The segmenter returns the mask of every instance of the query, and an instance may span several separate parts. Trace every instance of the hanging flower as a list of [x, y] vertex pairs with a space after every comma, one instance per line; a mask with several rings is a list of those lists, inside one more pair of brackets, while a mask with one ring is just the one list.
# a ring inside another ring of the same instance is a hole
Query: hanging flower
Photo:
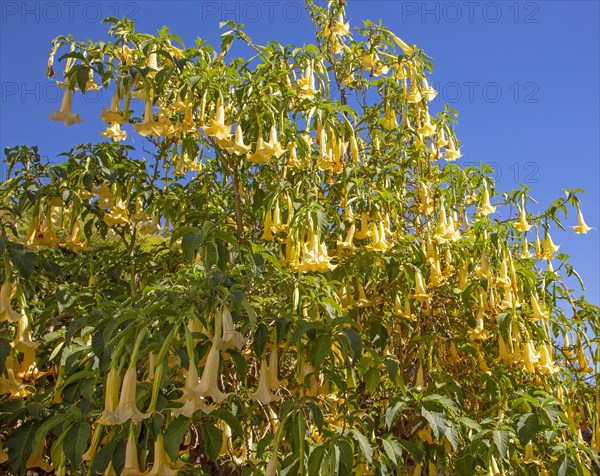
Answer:
[[350, 34], [350, 26], [349, 22], [344, 23], [344, 21], [343, 12], [340, 10], [337, 21], [334, 25], [333, 29], [333, 33], [338, 36], [346, 36]]
[[145, 137], [149, 135], [159, 135], [159, 131], [158, 129], [160, 125], [157, 121], [154, 120], [152, 99], [145, 99], [144, 116], [144, 121], [140, 124], [134, 124], [133, 127], [138, 134]]
[[218, 140], [225, 140], [229, 138], [231, 130], [231, 125], [225, 123], [225, 109], [220, 98], [219, 98], [216, 105], [216, 109], [213, 117], [209, 120], [209, 124], [202, 127], [203, 131], [209, 136], [216, 138]]
[[575, 230], [576, 234], [588, 234], [586, 233], [592, 229], [592, 228], [587, 225], [584, 220], [581, 210], [578, 205], [578, 224], [579, 225], [571, 227]]
[[145, 473], [149, 476], [175, 476], [179, 472], [179, 468], [184, 464], [181, 462], [173, 462], [167, 454], [164, 449], [163, 436], [160, 432], [154, 443], [154, 459], [151, 470]]
[[102, 87], [96, 83], [95, 79], [94, 78], [94, 71], [91, 67], [88, 71], [88, 80], [85, 85], [85, 92], [90, 91], [98, 91], [103, 88]]
[[402, 50], [404, 54], [409, 56], [413, 54], [414, 53], [414, 49], [394, 34], [392, 32], [388, 32], [388, 33], [393, 40]]
[[308, 64], [305, 69], [303, 77], [296, 82], [295, 87], [298, 92], [298, 97], [302, 99], [313, 99], [316, 93], [314, 75], [313, 69], [311, 64]]
[[130, 428], [126, 446], [125, 455], [125, 460], [123, 469], [119, 476], [140, 476], [148, 473], [140, 471], [138, 460], [138, 455], [137, 444], [133, 425], [131, 425]]
[[20, 352], [24, 352], [28, 349], [33, 348], [38, 348], [39, 343], [34, 341], [32, 336], [31, 331], [29, 320], [27, 315], [22, 308], [21, 310], [19, 319], [17, 322], [17, 328], [16, 335], [12, 343], [13, 347]]
[[356, 249], [353, 244], [353, 239], [355, 234], [356, 228], [354, 223], [353, 223], [348, 230], [346, 237], [343, 241], [337, 241], [337, 245], [342, 248], [345, 249]]
[[231, 313], [228, 307], [224, 306], [221, 314], [222, 324], [222, 330], [221, 349], [222, 351], [233, 348], [240, 350], [244, 346], [245, 340], [241, 333], [236, 330]]
[[431, 299], [432, 295], [427, 293], [425, 289], [425, 285], [424, 284], [422, 275], [420, 270], [416, 268], [415, 273], [415, 293], [411, 296], [421, 302], [427, 302]]
[[543, 320], [548, 318], [548, 313], [542, 310], [537, 293], [532, 291], [530, 296], [532, 309], [533, 313], [533, 318], [537, 320]]
[[270, 355], [269, 359], [268, 372], [268, 382], [270, 390], [275, 392], [283, 385], [287, 385], [287, 380], [279, 380], [278, 375], [278, 349], [276, 344], [273, 344]]
[[0, 322], [4, 321], [13, 322], [18, 322], [21, 318], [21, 313], [13, 310], [11, 302], [15, 294], [17, 288], [16, 284], [11, 283], [9, 279], [5, 277], [5, 280], [0, 290]]
[[137, 386], [136, 371], [135, 365], [131, 365], [127, 370], [123, 379], [120, 397], [117, 408], [115, 412], [116, 417], [114, 424], [122, 424], [129, 420], [136, 424], [149, 417], [151, 415], [142, 413], [137, 409], [136, 398], [136, 388]]
[[111, 100], [110, 107], [109, 109], [103, 108], [100, 117], [105, 123], [110, 124], [116, 123], [119, 124], [123, 124], [125, 121], [125, 119], [120, 111], [119, 105], [120, 103], [120, 99], [116, 91]]
[[72, 89], [67, 88], [64, 93], [60, 109], [53, 114], [49, 114], [49, 117], [54, 121], [63, 121], [66, 126], [77, 124], [81, 122], [78, 114], [72, 114]]
[[426, 78], [423, 78], [422, 83], [421, 90], [421, 94], [424, 99], [428, 102], [432, 101], [437, 95], [437, 91], [429, 85]]
[[122, 130], [121, 130], [120, 126], [118, 122], [114, 122], [111, 126], [107, 127], [105, 131], [100, 134], [105, 138], [110, 138], [114, 142], [124, 141], [127, 137], [127, 132]]
[[454, 161], [462, 157], [462, 155], [459, 147], [457, 150], [454, 142], [452, 138], [448, 138], [448, 144], [445, 149], [445, 155], [442, 157], [447, 161]]
[[546, 231], [541, 258], [544, 259], [550, 260], [560, 247], [560, 245], [555, 245], [552, 241], [551, 237], [548, 231]]
[[520, 213], [519, 222], [513, 225], [515, 229], [519, 230], [518, 231], [526, 233], [532, 227], [527, 221], [525, 209], [524, 207], [519, 207]]
[[225, 400], [230, 395], [220, 391], [218, 387], [219, 367], [220, 354], [218, 343], [214, 341], [208, 353], [201, 380], [194, 390], [198, 395], [206, 397], [207, 396], [211, 397], [214, 402], [218, 404]]
[[270, 403], [274, 401], [279, 401], [281, 398], [272, 393], [269, 384], [269, 371], [266, 357], [263, 357], [261, 363], [259, 374], [259, 383], [257, 391], [249, 395], [250, 398], [255, 400], [265, 405]]
[[214, 408], [214, 406], [208, 405], [201, 396], [196, 393], [196, 390], [200, 382], [196, 365], [191, 359], [186, 375], [184, 387], [182, 388], [183, 394], [181, 398], [175, 401], [175, 402], [184, 404], [180, 407], [170, 409], [175, 417], [183, 415], [190, 419], [199, 409], [205, 413], [210, 413]]
[[477, 213], [484, 215], [488, 215], [494, 213], [496, 210], [496, 206], [492, 206], [490, 202], [490, 195], [487, 183], [485, 183], [484, 186], [483, 198], [483, 202], [481, 206], [477, 208]]
[[241, 125], [237, 123], [235, 130], [235, 141], [229, 141], [224, 147], [226, 151], [232, 154], [244, 155], [250, 152], [251, 148], [249, 147], [251, 146], [244, 143], [243, 131]]

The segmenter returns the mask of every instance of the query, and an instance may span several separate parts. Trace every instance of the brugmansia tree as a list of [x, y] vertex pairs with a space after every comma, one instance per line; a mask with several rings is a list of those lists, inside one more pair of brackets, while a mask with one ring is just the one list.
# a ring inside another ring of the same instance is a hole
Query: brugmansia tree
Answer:
[[[59, 164], [43, 165], [36, 147], [7, 148], [8, 177], [1, 187], [2, 258], [0, 369], [1, 468], [3, 473], [140, 475], [203, 474], [417, 474], [592, 474], [600, 447], [600, 402], [597, 381], [599, 309], [573, 293], [564, 279], [577, 275], [550, 236], [571, 209], [579, 213], [575, 233], [587, 233], [575, 189], [537, 215], [528, 212], [528, 188], [497, 196], [488, 166], [460, 168], [460, 144], [453, 130], [456, 113], [447, 107], [436, 116], [427, 109], [436, 92], [428, 83], [430, 58], [383, 27], [369, 22], [351, 29], [340, 0], [321, 8], [308, 0], [316, 41], [304, 47], [254, 44], [239, 26], [227, 21], [219, 50], [199, 40], [190, 48], [165, 28], [156, 35], [138, 33], [130, 20], [108, 19], [111, 42], [81, 42], [66, 36], [54, 41], [47, 70], [51, 78], [56, 53], [65, 61], [62, 106], [49, 117], [68, 126], [81, 121], [72, 110], [72, 95], [109, 87], [115, 90], [109, 109], [102, 109], [106, 141], [74, 147]], [[129, 135], [143, 136], [145, 158], [122, 141]], [[251, 53], [248, 59], [227, 56], [234, 40]]]

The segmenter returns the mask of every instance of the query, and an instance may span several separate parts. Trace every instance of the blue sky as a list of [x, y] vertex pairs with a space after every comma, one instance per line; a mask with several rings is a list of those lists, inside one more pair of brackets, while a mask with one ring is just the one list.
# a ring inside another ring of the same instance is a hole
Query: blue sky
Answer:
[[[600, 80], [599, 76], [600, 2], [594, 1], [375, 1], [349, 0], [347, 16], [353, 26], [361, 24], [363, 19], [382, 20], [385, 25], [406, 41], [417, 45], [434, 59], [433, 85], [440, 91], [433, 108], [449, 104], [459, 112], [457, 132], [462, 144], [463, 164], [485, 162], [494, 165], [498, 191], [508, 191], [524, 183], [530, 186], [540, 209], [563, 195], [563, 188], [583, 188], [586, 192], [581, 204], [588, 225], [600, 228], [599, 206], [600, 160]], [[36, 145], [50, 160], [79, 143], [102, 140], [98, 133], [104, 128], [98, 116], [102, 105], [108, 104], [110, 93], [87, 98], [75, 95], [74, 108], [85, 122], [68, 128], [49, 119], [47, 114], [60, 107], [60, 93], [54, 83], [44, 77], [51, 39], [68, 32], [78, 39], [105, 40], [108, 26], [99, 22], [106, 16], [126, 16], [135, 19], [139, 31], [154, 32], [165, 24], [189, 45], [199, 36], [218, 46], [220, 21], [229, 19], [245, 24], [247, 33], [259, 44], [273, 39], [285, 44], [304, 44], [312, 41], [312, 29], [302, 1], [189, 1], [59, 2], [3, 1], [0, 5], [0, 48], [2, 63], [0, 74], [0, 148], [19, 144]], [[584, 236], [569, 231], [552, 233], [554, 243], [559, 243], [587, 284], [586, 297], [595, 304], [600, 304], [600, 249], [598, 229]], [[576, 213], [571, 213], [564, 225], [576, 225]]]

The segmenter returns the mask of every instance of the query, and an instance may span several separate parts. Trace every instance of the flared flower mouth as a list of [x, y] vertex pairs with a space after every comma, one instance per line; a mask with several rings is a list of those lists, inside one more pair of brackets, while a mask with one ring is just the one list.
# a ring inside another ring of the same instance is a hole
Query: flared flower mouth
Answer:
[[80, 123], [81, 121], [79, 115], [72, 113], [72, 89], [67, 88], [64, 93], [60, 110], [55, 110], [55, 114], [49, 114], [49, 117], [54, 121], [61, 121], [67, 126]]

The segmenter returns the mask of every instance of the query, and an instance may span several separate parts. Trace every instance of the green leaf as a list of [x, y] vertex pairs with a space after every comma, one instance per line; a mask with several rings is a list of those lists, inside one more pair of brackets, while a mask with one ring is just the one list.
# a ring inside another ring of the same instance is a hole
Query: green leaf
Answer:
[[453, 401], [449, 397], [442, 395], [437, 394], [433, 394], [425, 397], [422, 401], [427, 401], [439, 403], [442, 406], [448, 409], [451, 409], [454, 413], [458, 414], [459, 410]]
[[6, 359], [10, 353], [11, 350], [10, 341], [6, 339], [0, 338], [0, 375], [4, 373]]
[[25, 472], [26, 463], [34, 448], [32, 446], [37, 429], [34, 421], [30, 421], [25, 423], [12, 432], [9, 437], [6, 444], [7, 452], [8, 450], [9, 463], [12, 469], [15, 474], [21, 474]]
[[351, 429], [353, 435], [354, 435], [358, 442], [362, 452], [366, 459], [367, 463], [371, 464], [373, 455], [373, 449], [370, 444], [368, 438], [361, 433], [355, 429]]
[[228, 349], [226, 352], [230, 355], [242, 382], [246, 381], [248, 370], [248, 365], [247, 361], [242, 354], [235, 349]]
[[114, 451], [118, 441], [117, 439], [112, 439], [101, 448], [99, 450], [96, 454], [93, 460], [92, 467], [92, 474], [100, 473], [104, 473], [104, 472], [113, 458]]
[[164, 435], [164, 447], [165, 451], [172, 461], [177, 461], [179, 448], [182, 441], [190, 426], [190, 419], [180, 416], [174, 420], [166, 429]]
[[318, 405], [312, 402], [307, 402], [306, 405], [310, 408], [313, 421], [317, 426], [320, 432], [323, 428], [324, 420], [323, 413]]
[[423, 451], [418, 448], [416, 444], [410, 441], [399, 439], [398, 442], [399, 446], [408, 452], [415, 462], [421, 464], [423, 460], [424, 455]]
[[354, 363], [360, 357], [362, 353], [362, 343], [360, 335], [351, 329], [346, 328], [342, 330], [342, 331], [348, 340], [350, 348], [352, 352], [352, 357]]
[[508, 451], [509, 444], [510, 440], [510, 435], [508, 431], [504, 430], [499, 430], [497, 429], [493, 431], [493, 440], [498, 451], [501, 459], [505, 458]]
[[225, 408], [219, 408], [211, 413], [211, 415], [224, 421], [232, 430], [238, 436], [242, 438], [244, 434], [242, 426], [238, 418]]
[[566, 454], [562, 454], [558, 459], [555, 466], [555, 472], [556, 476], [569, 476], [573, 474], [576, 474], [576, 470], [575, 466], [571, 460]]
[[75, 415], [73, 412], [57, 413], [51, 417], [43, 422], [41, 426], [37, 429], [35, 437], [33, 442], [33, 446], [36, 447], [39, 442], [46, 437], [47, 433], [55, 427], [63, 423], [72, 419]]
[[315, 340], [312, 345], [310, 351], [309, 355], [310, 359], [316, 370], [320, 368], [325, 360], [331, 352], [332, 345], [331, 338], [326, 334], [320, 334]]
[[206, 454], [214, 461], [218, 458], [222, 446], [223, 436], [221, 431], [213, 425], [209, 423], [204, 423], [201, 428], [202, 428], [202, 435], [205, 447]]
[[393, 425], [396, 419], [398, 414], [406, 408], [407, 404], [404, 400], [400, 400], [391, 405], [387, 408], [385, 416], [386, 427], [389, 431]]
[[311, 453], [308, 459], [308, 474], [313, 475], [322, 474], [322, 471], [321, 471], [323, 459], [326, 449], [325, 445], [320, 445], [315, 447]]
[[21, 245], [16, 245], [11, 243], [8, 249], [8, 254], [21, 275], [26, 279], [30, 278], [36, 263], [36, 255], [25, 247]]
[[340, 453], [339, 460], [339, 475], [351, 475], [353, 466], [354, 454], [353, 445], [345, 438], [340, 438], [335, 444]]
[[398, 445], [406, 451], [407, 451], [411, 458], [415, 460], [415, 462], [420, 463], [423, 461], [424, 452], [416, 445], [412, 441], [402, 440], [398, 440]]
[[80, 466], [82, 456], [86, 450], [88, 445], [88, 441], [91, 433], [91, 425], [86, 421], [77, 423], [70, 427], [67, 431], [63, 445], [64, 452], [66, 456], [71, 462], [75, 470]]
[[527, 413], [521, 416], [517, 424], [517, 431], [519, 438], [520, 442], [524, 445], [528, 443], [532, 438], [542, 427], [540, 423], [538, 415], [534, 413]]
[[378, 369], [374, 367], [370, 367], [367, 371], [365, 375], [365, 382], [366, 390], [372, 393], [379, 384], [380, 384], [381, 380], [381, 374]]
[[385, 452], [388, 457], [392, 462], [395, 465], [397, 465], [397, 461], [396, 452], [394, 451], [394, 447], [391, 442], [386, 439], [381, 438], [381, 441]]
[[255, 333], [253, 343], [253, 348], [256, 356], [262, 357], [268, 340], [268, 330], [265, 324], [261, 322], [257, 327]]
[[199, 234], [190, 232], [191, 233], [187, 233], [182, 237], [181, 248], [187, 260], [191, 263], [193, 262], [195, 254], [198, 248], [202, 245], [203, 241], [203, 237]]
[[434, 406], [430, 406], [429, 410], [424, 404], [421, 410], [422, 416], [426, 419], [430, 426], [432, 430], [435, 437], [439, 439], [444, 435], [448, 426], [448, 422], [445, 414]]

